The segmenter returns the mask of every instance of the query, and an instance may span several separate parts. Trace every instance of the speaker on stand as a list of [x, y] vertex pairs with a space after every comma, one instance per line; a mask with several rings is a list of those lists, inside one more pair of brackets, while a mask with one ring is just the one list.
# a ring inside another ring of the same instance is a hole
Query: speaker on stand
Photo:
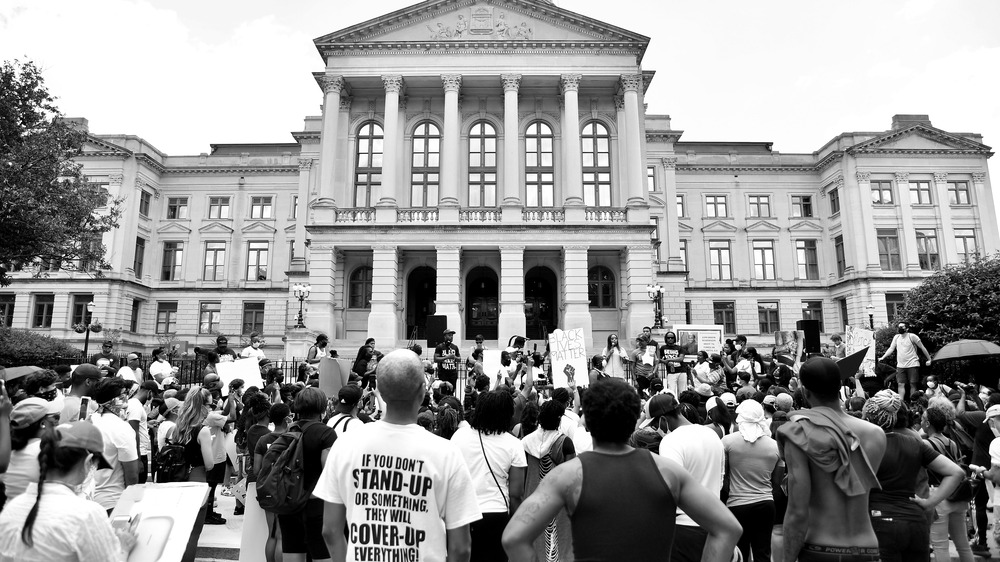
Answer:
[[812, 319], [804, 319], [796, 321], [796, 329], [803, 333], [803, 351], [807, 357], [821, 353], [819, 321]]
[[444, 315], [430, 315], [426, 317], [426, 327], [427, 345], [428, 349], [432, 351], [439, 345], [444, 342], [444, 332], [447, 327], [447, 317]]

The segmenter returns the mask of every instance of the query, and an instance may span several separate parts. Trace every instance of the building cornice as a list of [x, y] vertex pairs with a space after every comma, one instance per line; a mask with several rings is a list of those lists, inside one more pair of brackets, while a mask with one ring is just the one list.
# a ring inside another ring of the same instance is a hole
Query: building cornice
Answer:
[[167, 170], [166, 166], [155, 160], [148, 155], [144, 153], [136, 153], [135, 155], [136, 159], [139, 163], [143, 164], [161, 174]]
[[293, 174], [298, 175], [299, 171], [298, 163], [293, 165], [269, 166], [211, 166], [189, 167], [165, 168], [163, 174], [236, 174], [247, 175], [252, 174], [256, 175], [269, 174]]
[[413, 42], [396, 42], [347, 43], [325, 46], [320, 50], [324, 57], [335, 56], [385, 56], [459, 54], [513, 55], [535, 54], [635, 55], [640, 57], [643, 50], [632, 43], [616, 42], [532, 41], [429, 41]]
[[696, 165], [677, 163], [676, 168], [677, 172], [698, 173], [731, 173], [735, 172], [746, 173], [792, 173], [801, 174], [816, 173], [820, 170], [815, 165], [789, 165], [785, 166], [765, 165]]

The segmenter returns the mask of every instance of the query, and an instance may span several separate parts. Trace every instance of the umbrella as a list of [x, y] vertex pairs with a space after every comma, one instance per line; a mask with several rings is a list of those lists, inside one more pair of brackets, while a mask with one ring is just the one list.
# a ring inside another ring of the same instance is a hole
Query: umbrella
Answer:
[[963, 359], [975, 357], [994, 356], [1000, 356], [1000, 346], [994, 343], [984, 340], [974, 340], [964, 339], [944, 345], [934, 356], [934, 361], [949, 359]]
[[44, 370], [43, 368], [35, 366], [20, 366], [7, 368], [3, 372], [3, 379], [6, 381], [10, 381], [33, 374], [33, 373]]

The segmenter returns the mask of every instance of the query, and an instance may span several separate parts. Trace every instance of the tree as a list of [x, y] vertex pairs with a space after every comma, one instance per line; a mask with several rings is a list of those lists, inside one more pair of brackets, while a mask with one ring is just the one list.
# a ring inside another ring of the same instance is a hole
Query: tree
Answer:
[[0, 68], [0, 287], [12, 282], [5, 268], [17, 269], [36, 263], [45, 263], [44, 271], [60, 269], [95, 271], [110, 269], [100, 235], [116, 227], [121, 213], [121, 199], [113, 199], [102, 186], [88, 181], [82, 172], [82, 166], [71, 160], [81, 152], [88, 133], [77, 129], [63, 119], [46, 87], [40, 70], [30, 62], [5, 61]]
[[46, 366], [54, 364], [60, 358], [69, 358], [78, 363], [82, 351], [52, 337], [27, 330], [14, 329], [0, 326], [0, 364], [7, 367], [25, 365], [31, 365]]

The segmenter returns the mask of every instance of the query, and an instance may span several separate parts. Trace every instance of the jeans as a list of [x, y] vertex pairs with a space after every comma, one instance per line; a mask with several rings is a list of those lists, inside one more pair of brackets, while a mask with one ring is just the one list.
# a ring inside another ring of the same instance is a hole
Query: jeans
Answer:
[[774, 520], [775, 508], [773, 501], [769, 500], [746, 505], [730, 506], [729, 509], [741, 524], [743, 530], [737, 545], [745, 562], [749, 562], [751, 551], [753, 562], [769, 562], [771, 558], [771, 534]]
[[929, 526], [925, 520], [919, 521], [906, 520], [890, 517], [871, 517], [872, 526], [877, 536], [882, 562], [929, 562], [930, 554]]
[[945, 499], [936, 507], [937, 517], [931, 527], [930, 537], [934, 550], [935, 560], [950, 560], [948, 541], [950, 535], [958, 553], [960, 562], [973, 562], [974, 558], [969, 544], [965, 519], [966, 513], [969, 506], [968, 502], [951, 502]]
[[687, 373], [680, 372], [666, 374], [665, 388], [664, 389], [673, 393], [675, 397], [679, 397], [681, 393], [684, 390], [688, 388], [687, 379]]

